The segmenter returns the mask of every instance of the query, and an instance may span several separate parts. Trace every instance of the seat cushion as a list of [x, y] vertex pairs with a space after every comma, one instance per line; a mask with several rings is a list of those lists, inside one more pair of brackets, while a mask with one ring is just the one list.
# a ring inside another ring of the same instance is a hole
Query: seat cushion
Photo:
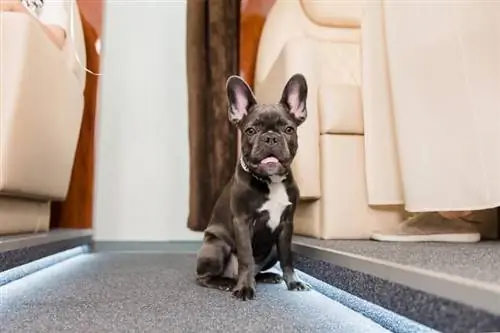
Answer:
[[361, 93], [359, 86], [351, 85], [340, 85], [324, 84], [319, 87], [318, 100], [318, 106], [320, 114], [320, 128], [321, 134], [354, 134], [363, 135], [363, 119]]
[[361, 48], [359, 43], [346, 43], [342, 42], [321, 40], [317, 42], [316, 48], [318, 52], [316, 56], [318, 75], [320, 76], [322, 84], [331, 84], [352, 85], [361, 86]]
[[297, 213], [296, 233], [323, 239], [368, 239], [373, 231], [383, 231], [393, 227], [402, 220], [401, 206], [368, 206], [364, 164], [364, 137], [352, 135], [320, 135], [321, 166], [321, 180], [322, 194], [320, 200], [315, 202], [302, 202]]
[[83, 91], [77, 78], [66, 65], [67, 55], [57, 48], [40, 29], [28, 15], [13, 13], [3, 13], [0, 19], [0, 23], [6, 28], [1, 31], [0, 40], [0, 55], [3, 60], [0, 66], [3, 82], [1, 86], [0, 115], [0, 191], [13, 196], [30, 197], [36, 199], [64, 199], [68, 189], [79, 134], [83, 111]]
[[301, 200], [296, 208], [294, 220], [294, 234], [298, 235], [311, 237], [322, 238], [322, 233], [321, 204], [321, 200]]
[[0, 197], [0, 235], [4, 235], [37, 232], [44, 232], [49, 230], [50, 220], [50, 203], [46, 201], [38, 201], [10, 198], [4, 197]]
[[318, 94], [318, 107], [320, 115], [320, 130], [321, 134], [363, 134], [363, 122], [360, 87], [361, 83], [361, 53], [360, 44], [356, 43], [341, 43], [334, 41], [322, 41], [317, 42], [317, 68], [319, 77]]
[[351, 135], [321, 135], [320, 140], [322, 193], [322, 229], [321, 238], [330, 239], [368, 239], [373, 231], [386, 230], [393, 227], [402, 220], [400, 211], [403, 207], [393, 206], [386, 207], [378, 206], [369, 206], [367, 196], [364, 155], [364, 137]]
[[311, 21], [320, 26], [333, 27], [353, 28], [360, 27], [361, 23], [362, 9], [362, 2], [354, 2], [348, 5], [345, 4], [345, 0], [314, 1], [308, 0], [301, 0], [302, 7], [306, 15]]

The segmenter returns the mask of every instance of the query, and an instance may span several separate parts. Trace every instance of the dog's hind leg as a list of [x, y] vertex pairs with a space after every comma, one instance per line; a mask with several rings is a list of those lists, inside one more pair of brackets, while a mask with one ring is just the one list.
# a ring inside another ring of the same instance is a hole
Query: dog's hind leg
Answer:
[[237, 282], [235, 278], [226, 276], [226, 273], [230, 259], [230, 247], [224, 242], [214, 237], [212, 238], [206, 238], [198, 254], [196, 272], [197, 270], [197, 283], [204, 287], [228, 291], [232, 290]]
[[275, 266], [278, 261], [278, 256], [276, 246], [273, 246], [270, 252], [265, 259], [260, 265], [256, 265], [256, 271], [255, 278], [257, 283], [270, 284], [277, 284], [282, 282], [282, 277], [280, 274], [272, 272], [262, 272], [270, 269]]

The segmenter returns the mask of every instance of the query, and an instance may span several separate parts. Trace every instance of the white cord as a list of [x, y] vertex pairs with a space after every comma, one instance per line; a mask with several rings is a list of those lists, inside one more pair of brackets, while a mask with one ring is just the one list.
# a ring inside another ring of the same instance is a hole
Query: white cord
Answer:
[[[70, 37], [73, 42], [75, 40], [74, 35], [75, 37], [74, 26], [74, 13], [76, 0], [69, 0], [71, 1], [70, 14]], [[93, 75], [97, 76], [101, 76], [104, 74], [100, 73], [96, 73], [90, 70], [85, 66], [82, 63], [78, 55], [76, 48], [73, 49], [74, 55], [79, 65], [87, 72]]]

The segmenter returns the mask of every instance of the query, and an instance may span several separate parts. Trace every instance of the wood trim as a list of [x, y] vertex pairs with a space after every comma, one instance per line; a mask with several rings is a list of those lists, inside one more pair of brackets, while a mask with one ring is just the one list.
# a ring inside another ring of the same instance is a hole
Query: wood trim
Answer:
[[240, 74], [251, 87], [254, 88], [254, 75], [257, 58], [258, 49], [263, 28], [268, 14], [276, 0], [243, 0], [241, 4], [240, 39], [239, 49], [240, 57]]
[[[51, 228], [73, 228], [86, 229], [92, 227], [93, 203], [94, 168], [94, 132], [98, 87], [98, 77], [87, 72], [85, 91], [84, 89], [84, 109], [83, 116], [68, 193], [66, 199], [62, 202], [53, 202], [51, 205]], [[99, 71], [100, 58], [95, 49], [95, 44], [99, 37], [98, 33], [83, 13], [81, 16], [86, 47], [87, 64], [87, 68], [96, 73], [100, 72]], [[82, 8], [81, 12], [88, 12], [86, 5], [96, 6], [99, 3], [102, 9], [102, 1], [78, 1], [78, 5]], [[94, 22], [100, 22], [95, 17], [98, 12], [94, 13]]]
[[104, 0], [77, 0], [78, 5], [81, 15], [86, 19], [88, 23], [93, 29], [99, 37], [102, 35], [103, 18], [104, 4]]

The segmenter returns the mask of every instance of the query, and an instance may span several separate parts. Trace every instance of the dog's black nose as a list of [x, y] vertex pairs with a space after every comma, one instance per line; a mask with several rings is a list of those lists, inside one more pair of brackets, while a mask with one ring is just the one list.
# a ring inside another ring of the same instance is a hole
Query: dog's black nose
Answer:
[[271, 132], [267, 132], [269, 133], [266, 133], [261, 136], [261, 140], [267, 145], [272, 146], [276, 145], [278, 142], [278, 138], [279, 138], [278, 134]]

